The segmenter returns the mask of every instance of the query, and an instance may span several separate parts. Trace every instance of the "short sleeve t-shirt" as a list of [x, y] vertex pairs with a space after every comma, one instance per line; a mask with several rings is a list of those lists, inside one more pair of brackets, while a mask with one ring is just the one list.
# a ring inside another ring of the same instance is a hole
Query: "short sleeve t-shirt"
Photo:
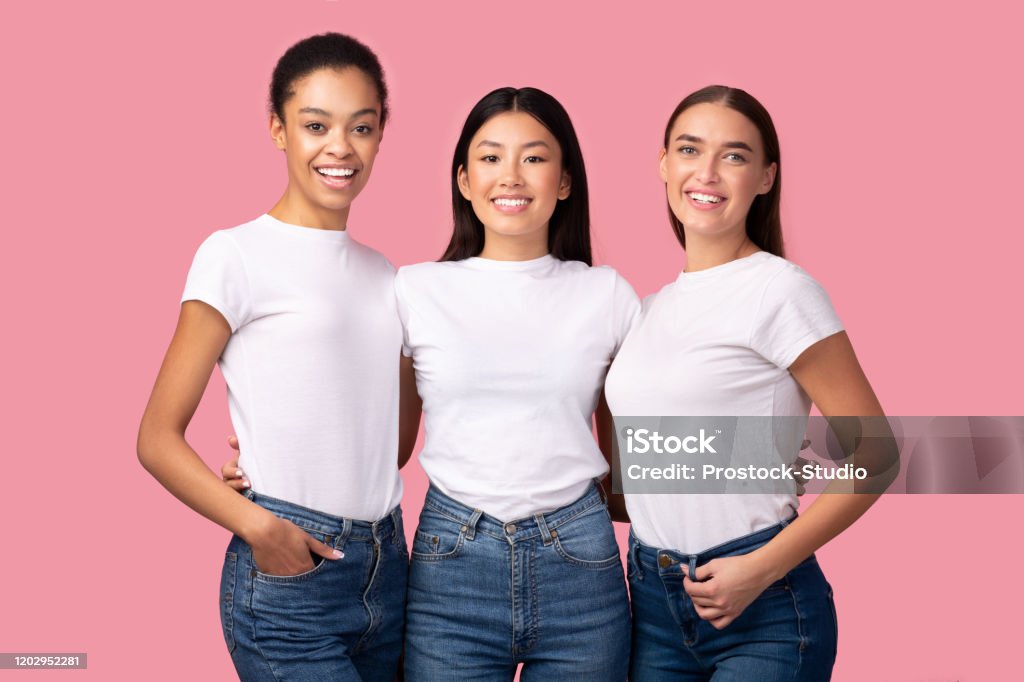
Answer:
[[266, 214], [246, 224], [214, 233], [200, 246], [188, 275], [182, 301], [199, 300], [218, 310], [233, 331], [218, 363], [228, 387], [229, 412], [240, 444], [240, 466], [246, 471], [254, 491], [334, 515], [372, 521], [382, 518], [401, 500], [402, 484], [397, 469], [398, 376], [401, 330], [393, 293], [394, 268], [381, 254], [355, 241], [346, 231], [322, 230], [287, 224]]
[[[809, 346], [844, 329], [824, 289], [800, 267], [764, 251], [759, 253], [695, 273], [681, 273], [678, 279], [644, 301], [641, 316], [610, 370], [605, 390], [613, 416], [808, 416], [810, 400], [787, 369]], [[776, 524], [792, 515], [799, 506], [795, 492], [780, 494], [627, 494], [626, 501], [635, 534], [643, 544], [692, 554]]]
[[413, 358], [418, 390], [423, 402], [426, 438], [419, 461], [433, 484], [450, 497], [505, 521], [554, 510], [583, 495], [593, 479], [603, 477], [609, 468], [594, 439], [591, 421], [609, 364], [619, 348], [639, 310], [639, 301], [629, 284], [609, 267], [590, 267], [578, 261], [561, 261], [549, 255], [522, 263], [475, 258], [452, 262], [426, 263], [401, 268], [396, 279], [398, 306], [404, 329], [404, 352]]

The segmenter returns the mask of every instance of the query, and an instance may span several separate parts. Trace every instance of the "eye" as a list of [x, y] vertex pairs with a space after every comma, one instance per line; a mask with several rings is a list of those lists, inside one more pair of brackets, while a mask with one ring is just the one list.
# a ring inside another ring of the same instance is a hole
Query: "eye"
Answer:
[[312, 132], [316, 133], [320, 133], [326, 131], [326, 127], [322, 124], [318, 122], [313, 122], [306, 124], [306, 128]]
[[694, 146], [684, 145], [678, 149], [680, 154], [685, 155], [695, 155], [699, 152]]
[[498, 157], [495, 155], [486, 155], [481, 157], [481, 161], [485, 163], [494, 163], [498, 162]]
[[361, 135], [367, 135], [372, 134], [373, 130], [372, 126], [365, 124], [360, 124], [354, 128], [354, 132]]
[[524, 159], [524, 163], [541, 163], [546, 160], [542, 157], [534, 155], [533, 156], [529, 156]]
[[746, 160], [744, 156], [738, 153], [734, 152], [729, 152], [725, 158], [730, 161], [741, 163], [745, 162]]

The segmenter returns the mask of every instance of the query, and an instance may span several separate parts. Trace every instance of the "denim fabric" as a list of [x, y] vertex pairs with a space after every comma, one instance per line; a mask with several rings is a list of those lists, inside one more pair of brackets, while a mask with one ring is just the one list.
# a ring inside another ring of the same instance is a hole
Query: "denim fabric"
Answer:
[[407, 551], [399, 507], [377, 523], [340, 518], [249, 491], [248, 496], [259, 505], [301, 527], [317, 539], [344, 552], [343, 559], [329, 560], [314, 556], [315, 568], [299, 575], [283, 577], [263, 574], [254, 563], [250, 546], [235, 535], [227, 549], [221, 583], [221, 617], [225, 639], [237, 671], [242, 681], [393, 681], [401, 652], [407, 572]]
[[413, 546], [409, 583], [406, 640], [406, 679], [410, 682], [449, 680], [512, 680], [518, 663], [523, 663], [521, 680], [625, 681], [628, 668], [630, 617], [622, 566], [610, 517], [597, 488], [593, 486], [580, 499], [556, 511], [506, 523], [460, 504], [432, 487], [427, 494]]
[[683, 574], [692, 575], [695, 568], [715, 558], [746, 554], [765, 544], [789, 523], [785, 522], [693, 556], [642, 545], [631, 532], [628, 562], [634, 624], [630, 679], [645, 682], [672, 680], [757, 681], [761, 682], [829, 680], [836, 655], [837, 625], [831, 588], [812, 555], [777, 582], [773, 583], [724, 630], [717, 630], [709, 623], [699, 618], [682, 584]]

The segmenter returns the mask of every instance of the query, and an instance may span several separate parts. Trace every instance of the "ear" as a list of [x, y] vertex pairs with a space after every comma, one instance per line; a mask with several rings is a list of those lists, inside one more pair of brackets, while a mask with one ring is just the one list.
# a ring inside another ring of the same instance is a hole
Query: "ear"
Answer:
[[558, 194], [558, 199], [561, 200], [567, 199], [570, 195], [571, 191], [571, 177], [567, 170], [562, 170], [560, 184]]
[[286, 138], [284, 122], [275, 114], [270, 115], [269, 127], [270, 135], [276, 147], [280, 150], [286, 151]]
[[662, 180], [667, 183], [667, 149], [662, 148], [659, 153], [659, 173]]
[[468, 174], [464, 166], [460, 164], [457, 171], [457, 181], [460, 192], [466, 201], [471, 201], [469, 184], [468, 181]]
[[777, 165], [774, 161], [765, 168], [764, 174], [759, 194], [767, 194], [773, 187], [777, 171]]

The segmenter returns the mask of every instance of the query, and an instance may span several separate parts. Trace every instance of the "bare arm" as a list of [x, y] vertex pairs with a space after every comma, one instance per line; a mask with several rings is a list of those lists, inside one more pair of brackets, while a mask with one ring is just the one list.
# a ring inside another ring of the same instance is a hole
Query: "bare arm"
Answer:
[[[719, 629], [729, 624], [769, 585], [782, 577], [827, 542], [847, 528], [877, 500], [878, 494], [828, 494], [847, 491], [848, 483], [834, 480], [808, 509], [764, 546], [747, 555], [714, 560], [696, 570], [699, 583], [684, 579], [684, 586], [694, 601], [699, 615]], [[881, 406], [859, 364], [846, 333], [842, 332], [815, 343], [798, 357], [789, 370], [825, 416], [885, 417]], [[897, 472], [894, 461], [876, 463], [873, 474], [890, 482]], [[876, 480], [876, 490], [885, 489]]]
[[630, 521], [625, 505], [624, 495], [612, 493], [612, 478], [618, 467], [617, 444], [613, 419], [605, 397], [604, 391], [602, 389], [594, 416], [599, 446], [610, 468], [610, 472], [603, 482], [604, 489], [608, 496], [608, 508], [613, 520], [626, 523]]
[[207, 304], [197, 301], [183, 303], [177, 327], [159, 373], [141, 422], [137, 446], [139, 461], [170, 492], [191, 508], [239, 536], [252, 546], [258, 565], [266, 572], [283, 575], [295, 574], [312, 568], [309, 550], [328, 558], [336, 558], [332, 549], [318, 542], [292, 524], [282, 520], [230, 489], [205, 464], [185, 440], [185, 431], [199, 403], [213, 369], [230, 336], [230, 328], [220, 313]]
[[[789, 370], [825, 417], [848, 416], [884, 418], [884, 412], [857, 359], [847, 333], [841, 332], [814, 344], [798, 357]], [[772, 581], [782, 577], [811, 554], [851, 525], [858, 518], [878, 499], [880, 493], [862, 494], [836, 494], [849, 491], [849, 482], [833, 481], [797, 520], [755, 553], [771, 571], [770, 576]], [[876, 491], [884, 488], [898, 472], [895, 461], [879, 462], [875, 460], [872, 473], [886, 480], [881, 486], [874, 480]], [[885, 423], [877, 418], [872, 424]]]
[[418, 434], [422, 408], [422, 401], [418, 393], [412, 358], [402, 355], [400, 361], [399, 435], [398, 454], [398, 468], [404, 467], [411, 457]]

